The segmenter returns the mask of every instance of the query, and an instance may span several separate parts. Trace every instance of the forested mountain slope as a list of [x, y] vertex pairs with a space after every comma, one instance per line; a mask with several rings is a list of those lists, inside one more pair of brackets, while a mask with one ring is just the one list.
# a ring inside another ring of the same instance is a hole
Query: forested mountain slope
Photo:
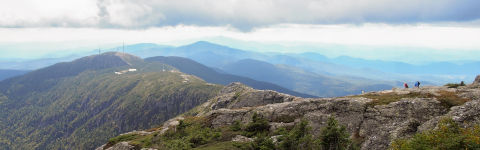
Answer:
[[[221, 86], [207, 83], [199, 78], [179, 72], [173, 67], [159, 63], [146, 63], [138, 57], [121, 53], [106, 53], [85, 57], [71, 62], [61, 63], [0, 82], [0, 149], [92, 149], [99, 144], [106, 142], [106, 139], [123, 132], [141, 129], [147, 129], [159, 124], [204, 102], [215, 95]], [[114, 74], [118, 71], [122, 74]]]

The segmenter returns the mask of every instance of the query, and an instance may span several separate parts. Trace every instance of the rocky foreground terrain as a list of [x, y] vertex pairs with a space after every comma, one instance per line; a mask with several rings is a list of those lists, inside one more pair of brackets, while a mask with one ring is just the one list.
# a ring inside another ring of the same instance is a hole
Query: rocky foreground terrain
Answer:
[[[361, 141], [360, 149], [387, 149], [394, 139], [410, 137], [417, 133], [435, 128], [441, 118], [451, 118], [463, 127], [469, 127], [480, 123], [480, 76], [476, 77], [475, 82], [469, 85], [450, 88], [446, 86], [436, 87], [431, 86], [418, 88], [398, 89], [367, 93], [359, 95], [331, 98], [301, 98], [266, 90], [256, 90], [239, 83], [233, 83], [225, 87], [216, 97], [184, 114], [165, 122], [161, 127], [146, 131], [135, 131], [126, 134], [148, 135], [153, 134], [164, 134], [164, 132], [177, 126], [181, 120], [188, 116], [199, 116], [207, 118], [213, 129], [233, 124], [236, 120], [246, 124], [251, 121], [253, 113], [257, 113], [268, 120], [272, 131], [280, 127], [294, 126], [302, 119], [309, 120], [313, 135], [319, 134], [320, 129], [325, 126], [328, 118], [333, 115], [341, 125], [345, 125], [352, 138]], [[97, 150], [107, 149], [111, 150], [138, 149], [127, 140], [114, 143], [107, 144], [100, 146]], [[232, 139], [238, 141], [238, 137]]]

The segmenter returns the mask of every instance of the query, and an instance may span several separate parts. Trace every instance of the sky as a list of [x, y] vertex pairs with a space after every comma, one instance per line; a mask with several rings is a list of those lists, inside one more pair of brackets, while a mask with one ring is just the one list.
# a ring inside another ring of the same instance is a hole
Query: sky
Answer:
[[[44, 57], [52, 52], [71, 53], [99, 48], [109, 48], [124, 42], [128, 44], [141, 43], [153, 43], [178, 46], [200, 40], [211, 41], [229, 46], [264, 52], [296, 53], [310, 51], [322, 53], [328, 56], [348, 55], [371, 59], [393, 59], [407, 62], [411, 60], [395, 53], [410, 53], [423, 55], [436, 61], [465, 59], [474, 60], [480, 57], [480, 1], [476, 0], [174, 0], [43, 0], [17, 0], [13, 1], [0, 1], [0, 58], [31, 58]], [[428, 54], [439, 54], [434, 56], [428, 56]]]

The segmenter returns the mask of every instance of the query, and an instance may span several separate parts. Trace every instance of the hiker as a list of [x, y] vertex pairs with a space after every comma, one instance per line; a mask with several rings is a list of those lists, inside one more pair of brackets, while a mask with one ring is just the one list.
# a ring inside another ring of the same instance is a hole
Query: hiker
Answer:
[[407, 83], [405, 81], [404, 86], [404, 88], [409, 88]]
[[415, 87], [419, 88], [420, 84], [420, 83], [421, 82], [417, 81], [416, 80]]
[[465, 85], [464, 81], [461, 81], [460, 86], [465, 86]]

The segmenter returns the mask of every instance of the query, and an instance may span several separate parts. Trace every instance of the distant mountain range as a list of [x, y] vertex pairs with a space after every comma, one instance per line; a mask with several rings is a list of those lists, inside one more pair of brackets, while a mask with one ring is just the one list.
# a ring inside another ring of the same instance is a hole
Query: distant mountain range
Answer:
[[[188, 58], [210, 67], [218, 68], [229, 63], [235, 62], [235, 61], [247, 58], [258, 57], [259, 53], [254, 53], [237, 49], [227, 47], [203, 41], [201, 41], [192, 44], [178, 47], [168, 47], [164, 46], [154, 47], [149, 47], [146, 49], [142, 49], [136, 46], [127, 47], [126, 51], [135, 55], [147, 52], [147, 50], [150, 54], [150, 57], [155, 56], [178, 56]], [[140, 47], [144, 47], [145, 44], [141, 44]]]
[[250, 59], [244, 59], [227, 65], [221, 68], [223, 71], [237, 75], [249, 77], [258, 80], [277, 84], [284, 87], [288, 87], [296, 91], [323, 97], [343, 96], [361, 93], [362, 90], [367, 91], [375, 91], [385, 89], [390, 89], [394, 86], [385, 83], [370, 81], [373, 83], [367, 83], [369, 79], [355, 79], [365, 81], [365, 83], [357, 83], [346, 80], [325, 75], [321, 75], [305, 71], [301, 69], [285, 65], [274, 65], [266, 62]]
[[146, 49], [140, 49], [136, 47], [130, 47], [126, 51], [135, 54], [138, 50], [144, 54], [149, 50], [152, 56], [158, 55], [167, 56], [179, 56], [189, 58], [213, 68], [221, 68], [226, 65], [244, 59], [251, 59], [264, 61], [273, 64], [280, 64], [287, 65], [301, 69], [321, 75], [344, 76], [355, 78], [356, 77], [371, 79], [374, 81], [387, 81], [393, 84], [398, 81], [403, 82], [425, 81], [431, 84], [444, 84], [448, 82], [458, 82], [462, 80], [468, 82], [480, 72], [477, 68], [480, 68], [480, 61], [474, 62], [469, 62], [460, 64], [452, 62], [438, 62], [422, 65], [407, 64], [402, 62], [390, 61], [369, 60], [342, 56], [335, 58], [329, 58], [323, 55], [317, 53], [311, 52], [297, 54], [289, 53], [261, 53], [237, 49], [203, 41], [200, 41], [189, 45], [174, 47], [163, 46], [155, 47], [151, 45]]
[[41, 58], [37, 59], [17, 60], [0, 60], [0, 69], [19, 70], [33, 70], [49, 66], [60, 62], [64, 62], [69, 61], [85, 56], [85, 54], [81, 53], [81, 54], [73, 56], [69, 56], [54, 58]]
[[206, 81], [210, 83], [220, 84], [225, 85], [229, 84], [233, 82], [240, 82], [244, 84], [248, 85], [256, 89], [272, 90], [296, 96], [305, 97], [315, 97], [315, 96], [304, 94], [290, 90], [280, 86], [267, 82], [258, 81], [248, 78], [240, 76], [220, 73], [210, 68], [192, 60], [185, 58], [173, 56], [165, 57], [161, 56], [146, 58], [145, 61], [150, 62], [158, 62], [172, 66], [176, 68], [185, 73], [194, 75], [201, 78]]
[[473, 69], [480, 67], [480, 62], [470, 62], [462, 64], [457, 64], [449, 62], [438, 62], [422, 65], [414, 65], [406, 63], [400, 62], [391, 61], [369, 60], [362, 59], [345, 56], [341, 56], [334, 59], [326, 60], [329, 62], [350, 66], [358, 68], [368, 68], [386, 72], [404, 74], [449, 74], [453, 75], [472, 74], [476, 74], [480, 73], [479, 69]]
[[[382, 82], [376, 82], [366, 79], [354, 79], [357, 80], [362, 80], [362, 83], [356, 83], [349, 80], [345, 80], [328, 76], [305, 71], [302, 69], [284, 65], [280, 65], [276, 66], [269, 63], [252, 59], [241, 59], [236, 62], [237, 58], [246, 58], [256, 56], [246, 52], [204, 42], [198, 42], [193, 45], [181, 47], [177, 49], [164, 51], [165, 55], [181, 54], [184, 57], [190, 57], [211, 65], [211, 67], [218, 67], [216, 71], [198, 63], [194, 63], [190, 60], [182, 60], [182, 62], [175, 62], [180, 61], [178, 57], [162, 57], [146, 58], [147, 61], [157, 60], [175, 67], [192, 67], [190, 68], [179, 69], [183, 72], [189, 73], [200, 77], [208, 82], [216, 83], [225, 85], [234, 81], [238, 81], [258, 89], [274, 89], [288, 94], [305, 97], [312, 97], [308, 95], [299, 95], [298, 92], [305, 93], [312, 95], [323, 97], [341, 96], [361, 93], [362, 90], [367, 91], [375, 91], [385, 89], [391, 89], [393, 85]], [[217, 72], [222, 72], [235, 75], [235, 76], [220, 74]], [[245, 77], [251, 78], [259, 81], [253, 81], [249, 79], [245, 79]], [[264, 81], [260, 84], [253, 82]], [[240, 57], [235, 56], [240, 55]]]
[[[300, 93], [305, 93], [316, 96], [339, 96], [347, 94], [358, 94], [361, 90], [365, 91], [387, 89], [400, 86], [405, 82], [412, 84], [416, 81], [420, 81], [425, 85], [442, 85], [447, 83], [464, 81], [469, 82], [478, 74], [480, 74], [480, 61], [475, 62], [473, 61], [461, 63], [447, 62], [439, 62], [422, 65], [417, 65], [393, 61], [368, 60], [343, 56], [335, 58], [330, 58], [320, 54], [311, 52], [303, 53], [262, 53], [243, 50], [203, 41], [199, 41], [191, 44], [177, 47], [153, 44], [151, 43], [143, 43], [125, 46], [125, 51], [144, 58], [158, 56], [177, 56], [191, 59], [212, 69], [220, 73], [241, 76], [264, 82], [269, 82]], [[260, 76], [270, 75], [266, 72], [251, 72], [247, 69], [237, 70], [231, 70], [228, 66], [232, 66], [244, 60], [255, 60], [271, 64], [277, 69], [282, 70], [283, 76], [302, 77], [301, 79], [296, 78], [290, 81], [283, 81], [273, 78], [280, 76], [272, 74], [270, 78], [260, 78]], [[325, 92], [324, 88], [336, 89], [334, 87], [344, 87], [344, 85], [350, 88], [345, 91]], [[103, 51], [121, 51], [121, 46]], [[21, 64], [16, 63], [16, 69], [23, 69]], [[319, 81], [325, 81], [330, 80], [336, 82], [324, 83], [320, 84]], [[261, 88], [258, 85], [252, 87]], [[317, 85], [323, 85], [319, 88]]]

